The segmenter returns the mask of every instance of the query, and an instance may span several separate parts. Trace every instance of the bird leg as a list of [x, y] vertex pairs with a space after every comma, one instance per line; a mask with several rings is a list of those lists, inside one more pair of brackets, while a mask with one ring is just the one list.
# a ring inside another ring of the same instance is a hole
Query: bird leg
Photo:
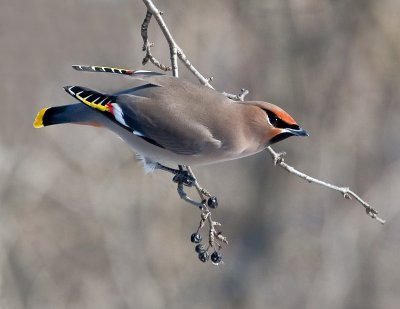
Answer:
[[[171, 168], [166, 166], [159, 163], [156, 163], [155, 169], [159, 169], [173, 174], [174, 176], [172, 180], [179, 185], [177, 189], [179, 196], [186, 201], [202, 209], [204, 208], [206, 204], [212, 208], [216, 208], [218, 204], [217, 198], [213, 196], [206, 190], [200, 186], [195, 177], [193, 172], [189, 166], [178, 165], [178, 169]], [[190, 187], [194, 186], [198, 192], [201, 202], [197, 202], [192, 199], [185, 193], [183, 189], [183, 185]]]
[[173, 174], [174, 174], [173, 181], [174, 182], [179, 184], [180, 183], [186, 186], [191, 187], [196, 184], [195, 183], [195, 179], [189, 172], [184, 170], [181, 165], [180, 167], [179, 165], [179, 169], [174, 169], [163, 165], [159, 163], [157, 163], [155, 168], [158, 169], [169, 172]]
[[[190, 166], [178, 165], [178, 169], [174, 169], [163, 165], [157, 162], [155, 168], [174, 174], [173, 180], [177, 185], [177, 191], [181, 199], [188, 203], [197, 207], [202, 211], [199, 225], [195, 233], [192, 234], [191, 241], [197, 244], [196, 251], [200, 260], [206, 262], [210, 257], [209, 251], [214, 251], [211, 255], [211, 261], [216, 265], [222, 264], [222, 259], [219, 252], [222, 247], [222, 243], [228, 244], [227, 239], [218, 228], [222, 225], [218, 222], [213, 220], [210, 208], [216, 208], [218, 205], [217, 197], [213, 196], [205, 189], [200, 186]], [[194, 186], [200, 198], [200, 202], [191, 198], [184, 190], [184, 186], [192, 187]], [[207, 222], [208, 226], [208, 246], [201, 245], [200, 243], [202, 239], [199, 233], [205, 226]]]
[[[205, 189], [200, 186], [190, 166], [179, 166], [180, 170], [186, 169], [188, 173], [194, 180], [194, 185], [200, 197], [201, 203], [193, 201], [183, 190], [183, 185], [178, 183], [178, 193], [182, 199], [197, 206], [202, 210], [200, 222], [196, 232], [192, 234], [191, 241], [197, 243], [195, 249], [198, 254], [198, 258], [203, 262], [206, 262], [211, 255], [211, 262], [216, 265], [223, 264], [220, 252], [222, 248], [222, 243], [228, 244], [228, 240], [217, 227], [222, 225], [218, 222], [213, 220], [210, 208], [216, 208], [218, 205], [217, 197], [213, 196]], [[200, 244], [201, 240], [200, 231], [205, 225], [207, 221], [208, 225], [208, 246], [206, 247]], [[210, 256], [209, 251], [213, 251]], [[197, 242], [196, 239], [200, 239]]]

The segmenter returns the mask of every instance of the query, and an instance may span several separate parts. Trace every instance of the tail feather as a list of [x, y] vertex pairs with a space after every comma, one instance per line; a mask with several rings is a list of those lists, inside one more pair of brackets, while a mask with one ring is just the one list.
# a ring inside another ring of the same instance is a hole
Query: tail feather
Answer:
[[99, 119], [99, 115], [86, 105], [84, 104], [78, 103], [76, 104], [68, 105], [45, 108], [40, 111], [37, 115], [34, 121], [33, 126], [37, 128], [58, 124], [70, 123], [85, 124], [97, 126], [101, 126]]
[[102, 66], [95, 66], [77, 65], [72, 65], [72, 68], [78, 71], [95, 72], [102, 72], [118, 74], [127, 75], [131, 75], [135, 72], [133, 70], [123, 69], [110, 67]]
[[145, 70], [134, 70], [118, 68], [102, 66], [98, 66], [76, 65], [72, 65], [72, 68], [78, 71], [91, 72], [110, 73], [115, 74], [132, 76], [137, 75], [156, 75], [154, 76], [160, 75], [164, 75], [164, 74], [156, 72]]
[[39, 111], [33, 123], [33, 126], [36, 128], [40, 128], [45, 126], [43, 122], [43, 119], [46, 112], [49, 108], [43, 108], [43, 109]]

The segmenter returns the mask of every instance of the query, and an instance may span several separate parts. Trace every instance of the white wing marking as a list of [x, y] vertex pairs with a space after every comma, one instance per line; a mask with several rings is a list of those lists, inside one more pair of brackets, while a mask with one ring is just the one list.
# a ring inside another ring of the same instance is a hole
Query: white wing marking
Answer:
[[112, 103], [113, 110], [113, 114], [116, 120], [120, 123], [127, 127], [128, 127], [124, 119], [124, 114], [120, 106], [116, 103]]

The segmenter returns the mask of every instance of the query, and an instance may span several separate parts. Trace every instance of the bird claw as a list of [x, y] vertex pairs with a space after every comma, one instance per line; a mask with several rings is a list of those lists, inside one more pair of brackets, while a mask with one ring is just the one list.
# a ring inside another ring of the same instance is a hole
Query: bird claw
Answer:
[[180, 183], [188, 187], [192, 187], [195, 183], [196, 179], [190, 175], [187, 171], [180, 171], [172, 178], [173, 182], [178, 183]]

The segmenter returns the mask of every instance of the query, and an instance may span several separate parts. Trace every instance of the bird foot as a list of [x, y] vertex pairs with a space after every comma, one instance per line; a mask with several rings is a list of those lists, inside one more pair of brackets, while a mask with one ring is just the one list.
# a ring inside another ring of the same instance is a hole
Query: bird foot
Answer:
[[155, 168], [158, 169], [166, 171], [170, 173], [174, 174], [173, 181], [174, 182], [178, 184], [182, 184], [188, 187], [191, 187], [195, 185], [196, 181], [195, 177], [194, 177], [186, 170], [185, 170], [181, 167], [178, 169], [174, 169], [163, 165], [157, 162]]
[[[218, 207], [218, 201], [217, 197], [212, 195], [205, 189], [200, 186], [190, 166], [186, 166], [180, 165], [178, 170], [157, 163], [156, 168], [169, 172], [174, 174], [173, 180], [177, 185], [177, 191], [181, 199], [190, 204], [195, 206], [201, 210], [201, 219], [197, 230], [191, 236], [191, 242], [196, 244], [195, 249], [196, 252], [200, 261], [205, 262], [209, 260], [215, 265], [223, 264], [221, 252], [222, 244], [228, 244], [227, 238], [222, 233], [219, 229], [222, 225], [218, 222], [213, 220], [211, 210]], [[189, 196], [184, 190], [184, 186], [191, 187], [195, 187], [201, 201], [197, 201]], [[207, 225], [208, 227], [208, 238], [207, 245], [202, 244], [202, 238], [200, 231]]]
[[179, 169], [175, 175], [172, 180], [176, 183], [181, 183], [186, 186], [188, 187], [192, 187], [195, 183], [196, 179], [192, 176], [190, 175], [188, 171], [180, 170]]

